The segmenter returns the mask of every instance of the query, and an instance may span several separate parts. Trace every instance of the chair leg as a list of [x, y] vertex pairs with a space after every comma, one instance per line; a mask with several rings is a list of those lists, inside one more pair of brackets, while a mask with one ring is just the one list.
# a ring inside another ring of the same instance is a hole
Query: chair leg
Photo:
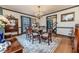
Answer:
[[52, 39], [50, 39], [52, 38], [48, 39], [48, 45], [50, 45], [50, 40], [52, 43]]
[[32, 45], [34, 42], [34, 37], [32, 40]]
[[35, 37], [33, 35], [32, 40], [32, 45], [34, 43], [34, 39]]
[[27, 36], [29, 37], [29, 41], [31, 41], [32, 37], [31, 35]]
[[41, 40], [40, 35], [38, 35], [39, 43], [41, 43]]
[[52, 39], [49, 40], [52, 42]]
[[26, 35], [26, 40], [27, 38], [27, 33]]
[[50, 40], [48, 38], [48, 45], [50, 45]]

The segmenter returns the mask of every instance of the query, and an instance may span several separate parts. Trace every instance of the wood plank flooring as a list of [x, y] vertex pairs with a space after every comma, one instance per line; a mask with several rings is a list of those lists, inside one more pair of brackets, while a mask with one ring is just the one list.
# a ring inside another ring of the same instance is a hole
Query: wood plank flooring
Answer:
[[61, 36], [62, 41], [61, 42], [57, 49], [56, 48], [55, 53], [72, 53], [72, 47], [70, 38]]

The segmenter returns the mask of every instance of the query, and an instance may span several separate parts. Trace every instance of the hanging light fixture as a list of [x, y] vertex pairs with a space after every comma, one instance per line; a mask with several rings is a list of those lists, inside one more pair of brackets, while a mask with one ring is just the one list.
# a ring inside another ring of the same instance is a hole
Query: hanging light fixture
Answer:
[[37, 6], [38, 10], [37, 18], [40, 19], [41, 18], [40, 11], [41, 13], [40, 9], [40, 6]]

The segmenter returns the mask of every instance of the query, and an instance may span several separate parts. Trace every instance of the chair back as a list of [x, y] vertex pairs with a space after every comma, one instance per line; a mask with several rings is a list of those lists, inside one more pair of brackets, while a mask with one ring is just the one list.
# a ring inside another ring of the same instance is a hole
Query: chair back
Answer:
[[28, 29], [28, 33], [31, 34], [32, 34], [32, 27], [29, 27]]
[[52, 38], [52, 29], [48, 29], [48, 38]]

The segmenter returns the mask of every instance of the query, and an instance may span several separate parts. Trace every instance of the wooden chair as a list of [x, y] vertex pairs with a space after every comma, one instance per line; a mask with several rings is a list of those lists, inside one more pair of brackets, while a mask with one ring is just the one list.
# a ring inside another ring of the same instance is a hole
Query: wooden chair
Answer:
[[48, 45], [50, 45], [50, 40], [52, 43], [52, 29], [48, 29], [48, 33], [46, 33], [42, 34], [41, 38], [44, 40], [48, 40]]
[[32, 43], [35, 41], [33, 40], [37, 38], [37, 41], [38, 39], [40, 44], [41, 42], [41, 38], [42, 30], [36, 30], [36, 33], [34, 30], [33, 35]]
[[32, 35], [32, 42], [33, 44], [35, 40], [38, 39], [38, 33], [37, 32], [33, 32]]
[[32, 27], [28, 27], [28, 29], [26, 29], [27, 36], [30, 38], [31, 41], [32, 35]]

